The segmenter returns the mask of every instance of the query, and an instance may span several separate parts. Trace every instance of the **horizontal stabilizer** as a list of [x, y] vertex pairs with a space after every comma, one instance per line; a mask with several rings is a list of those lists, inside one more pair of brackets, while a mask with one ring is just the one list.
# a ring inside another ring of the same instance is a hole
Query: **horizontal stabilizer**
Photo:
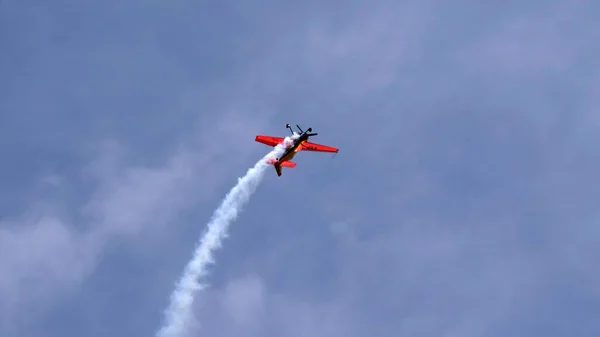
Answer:
[[[288, 168], [292, 168], [296, 167], [296, 163], [294, 162], [288, 161], [284, 161], [280, 163], [279, 166]], [[273, 159], [269, 159], [271, 160], [268, 160], [268, 164], [275, 165], [276, 162], [277, 164], [277, 160]]]
[[281, 176], [282, 172], [282, 168], [284, 167], [288, 168], [292, 168], [296, 167], [296, 163], [289, 161], [278, 162], [277, 160], [273, 159], [269, 160], [268, 159], [268, 163], [274, 166], [276, 170], [278, 176]]

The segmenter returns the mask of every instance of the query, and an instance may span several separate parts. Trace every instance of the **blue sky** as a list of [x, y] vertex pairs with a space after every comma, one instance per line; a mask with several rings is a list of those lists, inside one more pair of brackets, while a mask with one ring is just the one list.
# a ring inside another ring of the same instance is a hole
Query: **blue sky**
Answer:
[[286, 135], [285, 123], [299, 124], [320, 133], [314, 142], [341, 148], [338, 156], [308, 153], [297, 155], [298, 168], [285, 170], [280, 179], [271, 170], [231, 230], [211, 269], [210, 288], [197, 299], [198, 335], [239, 336], [597, 336], [600, 332], [599, 214], [598, 209], [600, 63], [598, 5], [583, 1], [556, 2], [396, 1], [303, 2], [91, 1], [7, 1], [0, 2], [0, 187], [0, 336], [151, 336], [159, 328], [168, 298], [209, 218], [223, 196], [268, 148], [253, 141], [256, 134]]

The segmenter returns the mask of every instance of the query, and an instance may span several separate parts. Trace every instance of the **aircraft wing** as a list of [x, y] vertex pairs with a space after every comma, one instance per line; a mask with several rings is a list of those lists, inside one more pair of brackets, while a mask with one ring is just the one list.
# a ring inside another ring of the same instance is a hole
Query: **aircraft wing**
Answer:
[[302, 146], [301, 151], [321, 152], [336, 153], [340, 150], [337, 148], [331, 147], [313, 143], [307, 142], [306, 142], [302, 144]]
[[284, 139], [285, 138], [278, 137], [274, 137], [261, 135], [257, 135], [255, 139], [256, 142], [262, 143], [266, 145], [274, 147], [278, 145], [279, 144], [283, 143]]

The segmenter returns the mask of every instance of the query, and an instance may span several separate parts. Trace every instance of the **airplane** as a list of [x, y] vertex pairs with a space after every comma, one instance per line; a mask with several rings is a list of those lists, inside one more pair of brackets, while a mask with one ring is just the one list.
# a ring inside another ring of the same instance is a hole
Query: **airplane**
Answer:
[[[318, 135], [315, 133], [311, 133], [313, 129], [309, 127], [305, 132], [297, 125], [296, 126], [300, 132], [300, 134], [296, 134], [291, 128], [290, 124], [286, 124], [286, 127], [291, 131], [292, 135], [298, 135], [297, 139], [292, 139], [293, 143], [287, 147], [284, 153], [279, 158], [270, 160], [269, 163], [274, 166], [278, 176], [282, 176], [282, 167], [293, 168], [297, 165], [291, 161], [298, 152], [303, 151], [317, 152], [338, 153], [339, 149], [337, 148], [311, 143], [307, 141], [310, 137]], [[256, 135], [255, 141], [270, 146], [274, 147], [284, 142], [284, 138], [260, 135]]]

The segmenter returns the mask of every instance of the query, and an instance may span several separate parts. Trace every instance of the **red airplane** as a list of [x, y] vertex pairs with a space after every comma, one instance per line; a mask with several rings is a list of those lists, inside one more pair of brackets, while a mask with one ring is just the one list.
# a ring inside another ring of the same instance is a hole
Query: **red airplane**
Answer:
[[[296, 167], [296, 163], [290, 161], [298, 152], [302, 151], [321, 152], [336, 153], [340, 150], [337, 148], [321, 145], [308, 142], [309, 137], [318, 135], [315, 133], [310, 133], [313, 128], [309, 128], [304, 132], [300, 127], [296, 125], [300, 132], [299, 137], [292, 140], [293, 142], [290, 146], [286, 147], [285, 151], [281, 157], [269, 161], [269, 164], [273, 164], [279, 177], [282, 173], [282, 167], [292, 168]], [[274, 147], [284, 142], [284, 138], [260, 135], [256, 135], [255, 141]], [[295, 135], [289, 123], [285, 126]]]

